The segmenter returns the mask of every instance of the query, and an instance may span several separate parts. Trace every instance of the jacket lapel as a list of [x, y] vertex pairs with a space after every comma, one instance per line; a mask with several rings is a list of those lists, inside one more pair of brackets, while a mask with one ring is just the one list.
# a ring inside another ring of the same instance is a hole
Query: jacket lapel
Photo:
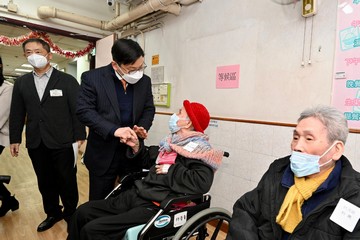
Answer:
[[35, 97], [32, 99], [36, 99], [36, 100], [39, 104], [40, 100], [40, 98], [37, 92], [36, 86], [35, 84], [35, 80], [33, 74], [35, 73], [31, 72], [26, 75], [26, 82], [25, 80], [27, 88], [25, 89], [28, 89], [30, 93], [33, 93]]
[[[108, 68], [109, 70], [104, 73], [104, 80], [100, 82], [104, 85], [105, 92], [106, 90], [107, 95], [116, 115], [121, 122], [120, 111], [119, 106], [116, 94], [115, 85], [113, 79], [113, 77], [109, 68]], [[111, 68], [111, 65], [110, 66]]]
[[53, 70], [47, 85], [45, 89], [44, 94], [41, 100], [41, 102], [47, 101], [46, 100], [50, 95], [50, 90], [53, 90], [56, 84], [59, 80], [59, 76], [58, 72], [54, 67]]
[[[133, 123], [134, 125], [136, 118], [137, 120], [138, 112], [140, 112], [138, 108], [139, 105], [138, 100], [139, 99], [138, 96], [141, 96], [141, 92], [140, 81], [143, 79], [140, 79], [138, 83], [134, 84], [133, 89], [133, 113], [132, 120], [133, 118]], [[143, 90], [143, 94], [145, 93]]]

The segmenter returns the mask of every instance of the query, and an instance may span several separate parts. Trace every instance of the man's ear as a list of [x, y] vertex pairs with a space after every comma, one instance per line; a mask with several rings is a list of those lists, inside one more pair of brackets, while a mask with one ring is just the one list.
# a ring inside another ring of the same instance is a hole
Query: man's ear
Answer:
[[334, 147], [335, 151], [335, 152], [332, 157], [333, 160], [336, 161], [340, 159], [340, 158], [343, 154], [345, 150], [345, 146], [343, 142], [342, 141], [338, 141], [335, 145]]
[[111, 61], [111, 64], [114, 69], [118, 66], [117, 65], [115, 61]]
[[49, 61], [51, 61], [53, 57], [52, 53], [50, 52], [49, 51], [48, 56]]

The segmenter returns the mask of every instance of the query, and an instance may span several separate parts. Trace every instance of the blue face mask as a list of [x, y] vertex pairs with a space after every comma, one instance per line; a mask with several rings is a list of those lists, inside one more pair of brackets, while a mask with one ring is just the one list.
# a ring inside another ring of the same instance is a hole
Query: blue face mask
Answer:
[[181, 129], [182, 128], [178, 126], [177, 123], [180, 120], [189, 120], [186, 118], [181, 118], [181, 119], [177, 116], [178, 115], [174, 113], [170, 118], [169, 123], [169, 129], [171, 133], [175, 133]]
[[320, 167], [324, 166], [332, 161], [332, 159], [320, 165], [319, 162], [320, 158], [324, 156], [329, 151], [334, 147], [337, 142], [336, 140], [321, 156], [317, 155], [313, 155], [295, 151], [292, 152], [290, 159], [290, 166], [292, 171], [296, 177], [302, 177], [311, 175], [320, 172]]

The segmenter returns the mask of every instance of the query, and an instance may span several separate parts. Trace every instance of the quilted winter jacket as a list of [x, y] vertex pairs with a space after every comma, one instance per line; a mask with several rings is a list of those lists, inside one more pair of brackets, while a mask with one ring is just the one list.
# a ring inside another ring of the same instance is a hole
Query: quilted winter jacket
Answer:
[[159, 148], [158, 146], [146, 147], [143, 146], [143, 142], [141, 142], [141, 146], [139, 151], [135, 156], [131, 156], [132, 151], [128, 149], [127, 155], [129, 159], [133, 158], [134, 163], [141, 163], [142, 168], [150, 168], [148, 174], [144, 179], [135, 181], [135, 185], [138, 191], [138, 195], [147, 200], [160, 202], [162, 201], [171, 195], [172, 196], [187, 194], [203, 194], [209, 191], [214, 178], [214, 171], [211, 167], [200, 160], [188, 158], [182, 156], [178, 154], [174, 164], [169, 169], [167, 174], [156, 174], [155, 163]]
[[[228, 235], [226, 240], [281, 240], [283, 236], [283, 232], [281, 228], [275, 221], [277, 215], [287, 192], [288, 188], [282, 186], [281, 181], [283, 173], [289, 164], [289, 155], [287, 157], [274, 161], [264, 175], [256, 188], [242, 196], [234, 205], [233, 217], [231, 221]], [[360, 174], [354, 170], [346, 157], [342, 156], [342, 168], [340, 180], [340, 184], [333, 189], [329, 194], [326, 200], [321, 203], [301, 221], [287, 240], [338, 240], [342, 239], [347, 240], [351, 240], [360, 239], [360, 221], [358, 221], [353, 232], [349, 232], [330, 220], [330, 217], [334, 210], [340, 198], [344, 199], [359, 207], [360, 207]]]

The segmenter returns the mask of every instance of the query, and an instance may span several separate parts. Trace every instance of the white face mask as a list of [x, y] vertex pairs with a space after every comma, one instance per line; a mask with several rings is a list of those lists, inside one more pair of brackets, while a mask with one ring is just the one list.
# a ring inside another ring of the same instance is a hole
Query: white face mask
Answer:
[[[143, 70], [138, 70], [133, 73], [129, 74], [125, 74], [121, 75], [116, 71], [115, 72], [116, 76], [120, 79], [124, 79], [127, 83], [132, 84], [134, 84], [138, 82], [143, 76]], [[120, 71], [122, 72], [121, 68], [117, 65]]]
[[44, 56], [43, 56], [39, 54], [34, 53], [27, 57], [28, 62], [35, 68], [40, 68], [40, 69], [44, 67], [48, 64], [48, 61], [46, 57], [48, 55]]
[[125, 74], [122, 76], [124, 80], [130, 84], [134, 84], [138, 82], [143, 76], [143, 70], [139, 70], [131, 74]]

